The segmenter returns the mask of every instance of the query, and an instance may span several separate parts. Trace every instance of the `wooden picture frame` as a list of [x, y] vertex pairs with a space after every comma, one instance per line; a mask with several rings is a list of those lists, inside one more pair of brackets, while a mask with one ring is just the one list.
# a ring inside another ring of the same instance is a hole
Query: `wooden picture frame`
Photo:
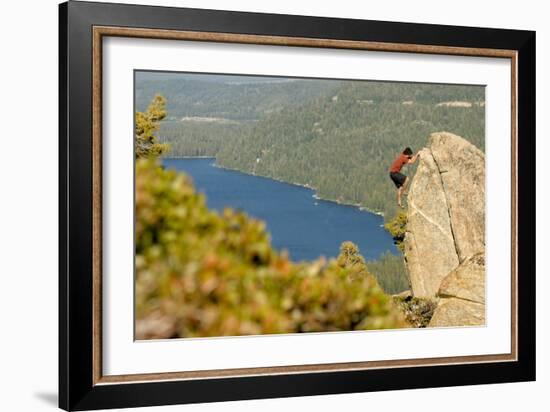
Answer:
[[[60, 5], [59, 45], [60, 55], [59, 82], [60, 87], [59, 200], [59, 407], [68, 410], [80, 410], [311, 395], [523, 381], [535, 380], [535, 32], [524, 31], [310, 17], [70, 1]], [[119, 37], [325, 48], [463, 56], [477, 56], [511, 59], [512, 91], [510, 114], [512, 141], [511, 173], [512, 193], [511, 328], [511, 352], [507, 354], [284, 366], [104, 376], [102, 372], [102, 183], [107, 177], [102, 172], [102, 39], [109, 37]]]

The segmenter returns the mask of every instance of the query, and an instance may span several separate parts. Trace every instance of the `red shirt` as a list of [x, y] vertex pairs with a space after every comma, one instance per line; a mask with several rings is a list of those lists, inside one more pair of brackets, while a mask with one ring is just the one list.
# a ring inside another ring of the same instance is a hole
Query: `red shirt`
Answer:
[[391, 172], [400, 172], [400, 171], [404, 165], [408, 163], [410, 156], [404, 154], [400, 154], [393, 162], [389, 170]]

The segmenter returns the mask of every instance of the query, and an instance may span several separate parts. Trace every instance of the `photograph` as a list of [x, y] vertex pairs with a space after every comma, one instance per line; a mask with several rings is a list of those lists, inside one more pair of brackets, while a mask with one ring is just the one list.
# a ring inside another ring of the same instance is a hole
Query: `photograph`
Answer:
[[332, 332], [453, 327], [484, 327], [486, 322], [485, 231], [485, 114], [486, 86], [482, 84], [456, 84], [350, 79], [272, 76], [258, 74], [187, 72], [135, 69], [133, 75], [134, 154], [134, 244], [135, 340]]
[[443, 18], [439, 21], [380, 19], [367, 13], [356, 18], [72, 1], [59, 6], [59, 333], [59, 406], [69, 411], [360, 393], [532, 381], [536, 373], [535, 184], [535, 32], [512, 25], [462, 24]]

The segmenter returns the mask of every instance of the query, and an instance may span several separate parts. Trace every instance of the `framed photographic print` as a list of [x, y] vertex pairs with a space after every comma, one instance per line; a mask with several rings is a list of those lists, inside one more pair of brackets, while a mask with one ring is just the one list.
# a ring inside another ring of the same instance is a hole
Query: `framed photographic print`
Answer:
[[69, 1], [60, 5], [60, 382], [60, 408], [80, 410], [535, 380], [535, 32], [524, 31]]

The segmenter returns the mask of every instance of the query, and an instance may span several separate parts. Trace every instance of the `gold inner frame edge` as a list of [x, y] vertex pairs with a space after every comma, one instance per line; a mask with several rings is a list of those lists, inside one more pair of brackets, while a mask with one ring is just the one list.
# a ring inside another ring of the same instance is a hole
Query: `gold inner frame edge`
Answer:
[[[92, 256], [93, 300], [93, 384], [97, 385], [178, 380], [208, 379], [251, 376], [329, 372], [393, 368], [516, 361], [518, 344], [517, 329], [517, 195], [518, 191], [517, 164], [517, 54], [515, 50], [426, 45], [346, 40], [258, 35], [231, 33], [168, 30], [106, 26], [94, 26], [92, 48], [92, 173], [93, 203], [92, 207], [93, 247]], [[482, 355], [355, 362], [227, 369], [133, 374], [125, 375], [103, 375], [102, 370], [102, 249], [102, 58], [102, 41], [105, 36], [118, 37], [195, 41], [299, 47], [310, 47], [408, 53], [504, 58], [511, 59], [511, 150], [512, 213], [511, 220], [512, 229], [511, 250], [511, 354]]]

